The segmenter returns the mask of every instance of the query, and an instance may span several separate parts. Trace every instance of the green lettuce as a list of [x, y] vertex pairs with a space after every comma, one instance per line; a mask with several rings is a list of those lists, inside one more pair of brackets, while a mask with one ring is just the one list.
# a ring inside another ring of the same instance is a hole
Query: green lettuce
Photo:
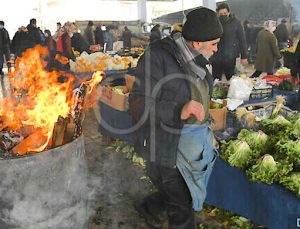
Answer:
[[280, 183], [281, 183], [288, 189], [296, 193], [299, 198], [300, 196], [300, 173], [298, 172], [294, 172], [280, 179]]

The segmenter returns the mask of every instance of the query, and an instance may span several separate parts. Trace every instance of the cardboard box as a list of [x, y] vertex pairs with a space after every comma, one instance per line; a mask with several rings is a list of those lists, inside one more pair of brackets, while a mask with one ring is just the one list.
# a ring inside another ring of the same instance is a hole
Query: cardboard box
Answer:
[[128, 104], [128, 88], [125, 86], [117, 86], [113, 88], [117, 88], [122, 89], [125, 94], [115, 94], [112, 89], [112, 87], [106, 86], [102, 88], [102, 95], [100, 99], [101, 101], [102, 102], [111, 107], [117, 110], [122, 111], [127, 111], [129, 107]]
[[132, 88], [135, 80], [135, 76], [127, 74], [126, 73], [125, 78], [126, 85], [130, 93], [132, 90]]
[[226, 128], [226, 121], [227, 111], [227, 107], [222, 107], [224, 108], [216, 109], [209, 109], [209, 113], [211, 117], [212, 121], [210, 126], [212, 130], [221, 130]]
[[[224, 100], [222, 106], [222, 108], [213, 109], [209, 109], [209, 113], [211, 117], [211, 124], [210, 126], [212, 130], [222, 130], [226, 128], [226, 123], [227, 111], [226, 100]], [[211, 107], [212, 105], [215, 102], [211, 102]]]

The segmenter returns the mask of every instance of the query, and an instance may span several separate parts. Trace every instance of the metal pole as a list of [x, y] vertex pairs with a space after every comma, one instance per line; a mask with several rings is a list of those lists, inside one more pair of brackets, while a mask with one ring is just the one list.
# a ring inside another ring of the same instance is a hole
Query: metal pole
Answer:
[[203, 6], [213, 10], [215, 11], [216, 9], [216, 0], [203, 0]]

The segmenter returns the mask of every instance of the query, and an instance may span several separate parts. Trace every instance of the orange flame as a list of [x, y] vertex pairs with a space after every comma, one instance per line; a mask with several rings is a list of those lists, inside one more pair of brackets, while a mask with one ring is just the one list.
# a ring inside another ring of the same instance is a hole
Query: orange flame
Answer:
[[[75, 80], [75, 75], [55, 71], [49, 72], [45, 70], [46, 63], [41, 57], [48, 55], [47, 49], [37, 46], [24, 52], [22, 57], [17, 59], [15, 69], [9, 73], [9, 78], [12, 90], [12, 96], [4, 99], [0, 101], [0, 114], [1, 118], [0, 129], [7, 127], [13, 130], [19, 130], [22, 126], [34, 127], [34, 130], [40, 134], [40, 139], [45, 139], [38, 144], [25, 144], [27, 148], [19, 151], [23, 153], [30, 152], [39, 152], [45, 149], [52, 137], [54, 126], [60, 116], [65, 118], [69, 115], [74, 99], [72, 98], [73, 84]], [[85, 83], [91, 88], [89, 92], [91, 92], [93, 87], [102, 80], [102, 73], [94, 73], [91, 80]], [[62, 75], [67, 80], [59, 80]]]

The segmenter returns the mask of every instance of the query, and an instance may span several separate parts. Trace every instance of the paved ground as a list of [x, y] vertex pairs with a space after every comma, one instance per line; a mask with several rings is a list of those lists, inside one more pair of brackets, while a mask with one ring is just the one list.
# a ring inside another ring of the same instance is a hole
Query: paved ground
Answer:
[[[89, 172], [88, 182], [89, 188], [89, 200], [91, 217], [90, 222], [91, 229], [147, 229], [144, 221], [134, 209], [133, 205], [134, 201], [141, 198], [149, 193], [151, 186], [149, 182], [140, 179], [145, 175], [144, 171], [139, 166], [133, 165], [131, 161], [126, 159], [121, 153], [107, 150], [105, 146], [101, 145], [102, 136], [98, 133], [98, 123], [93, 110], [86, 111], [86, 116], [84, 124], [84, 131], [86, 152]], [[200, 221], [211, 225], [215, 228], [221, 228], [220, 224], [216, 222], [213, 218], [208, 217], [200, 213], [197, 217]]]

